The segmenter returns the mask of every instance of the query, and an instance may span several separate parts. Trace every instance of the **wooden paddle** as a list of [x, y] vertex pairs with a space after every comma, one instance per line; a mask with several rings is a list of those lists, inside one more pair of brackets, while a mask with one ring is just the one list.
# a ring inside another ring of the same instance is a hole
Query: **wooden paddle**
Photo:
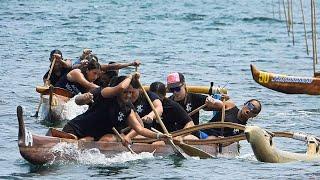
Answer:
[[[175, 144], [176, 144], [184, 150], [187, 154], [192, 156], [193, 155], [200, 157], [202, 159], [211, 158], [215, 157], [210, 154], [200, 149], [190, 145], [183, 143], [185, 142], [174, 140]], [[163, 134], [163, 133], [153, 128], [151, 128], [154, 132], [158, 133]]]
[[[46, 77], [46, 82], [43, 84], [46, 85], [46, 84], [50, 79], [53, 69], [53, 68], [55, 64], [56, 59], [54, 55], [53, 61], [50, 67], [47, 78]], [[40, 98], [40, 100], [38, 105], [37, 108], [35, 115], [31, 117], [38, 117], [38, 115], [41, 105], [43, 101], [43, 96], [41, 93]], [[50, 105], [51, 107], [51, 104]]]
[[[118, 139], [119, 137], [122, 142], [125, 140], [123, 138], [115, 128], [113, 127], [112, 129], [114, 133], [118, 136]], [[133, 154], [136, 154], [132, 149], [130, 146], [131, 145], [126, 145], [128, 146], [124, 146]]]
[[[223, 101], [222, 100], [223, 105], [221, 115], [221, 122], [223, 123], [225, 119], [225, 98], [222, 97]], [[219, 144], [219, 153], [222, 153], [222, 146], [223, 145]], [[221, 128], [221, 130], [220, 135], [223, 136], [224, 132], [224, 128]]]
[[[145, 96], [152, 109], [155, 114], [158, 121], [158, 122], [162, 128], [165, 133], [166, 134], [168, 135], [169, 134], [160, 117], [155, 108], [146, 91], [143, 87], [140, 81], [140, 80], [137, 79], [137, 81]], [[179, 149], [178, 148], [175, 144], [174, 144], [172, 139], [171, 139], [168, 141], [169, 143], [172, 147], [175, 153], [179, 156], [183, 158], [185, 158], [189, 157], [189, 156]]]
[[[173, 142], [172, 140], [169, 140], [169, 143], [172, 147], [176, 154], [180, 156], [180, 157], [187, 158], [189, 155], [194, 156], [198, 156], [201, 158], [206, 158], [209, 156], [202, 156], [204, 152], [201, 150], [197, 148], [190, 146], [180, 146], [180, 148], [184, 151], [180, 151]], [[149, 103], [152, 109], [155, 114], [158, 121], [158, 122], [162, 128], [165, 133], [165, 134], [169, 134], [159, 115], [155, 109], [155, 108], [148, 95], [146, 91], [143, 87], [140, 81], [138, 79], [137, 81], [138, 83]], [[186, 154], [185, 152], [189, 153], [191, 154]], [[184, 149], [185, 147], [185, 151]]]
[[193, 111], [187, 114], [190, 116], [191, 116], [195, 114], [202, 109], [206, 107], [206, 104], [204, 104], [199, 107], [193, 110]]

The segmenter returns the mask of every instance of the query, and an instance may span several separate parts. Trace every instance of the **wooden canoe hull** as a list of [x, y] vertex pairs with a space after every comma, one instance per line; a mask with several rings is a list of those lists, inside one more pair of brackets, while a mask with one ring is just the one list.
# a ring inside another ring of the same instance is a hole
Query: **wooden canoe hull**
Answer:
[[289, 76], [280, 74], [276, 74], [259, 70], [254, 65], [250, 65], [253, 78], [257, 83], [267, 88], [280, 92], [288, 94], [303, 94], [316, 95], [320, 95], [320, 78], [314, 77], [303, 77]]
[[[52, 99], [51, 108], [51, 112], [50, 114], [50, 110], [49, 95], [44, 95], [42, 99], [42, 106], [41, 111], [44, 116], [45, 120], [52, 122], [60, 122], [65, 120], [63, 114], [64, 107], [67, 101], [71, 99], [69, 98], [54, 94]], [[51, 114], [51, 117], [49, 117], [50, 115]]]
[[[33, 164], [43, 164], [51, 162], [55, 160], [72, 160], [73, 156], [69, 154], [65, 154], [60, 152], [54, 151], [53, 150], [58, 144], [65, 143], [75, 146], [77, 150], [86, 150], [94, 148], [98, 149], [99, 151], [107, 156], [122, 152], [129, 151], [119, 142], [88, 141], [62, 138], [49, 136], [36, 135], [26, 130], [22, 114], [22, 107], [18, 105], [17, 112], [19, 125], [18, 140], [18, 144], [21, 156], [29, 162]], [[131, 147], [136, 153], [147, 152], [154, 152], [155, 155], [170, 155], [175, 154], [171, 146], [169, 145], [159, 145], [143, 143], [134, 143]], [[197, 141], [201, 142], [201, 140], [189, 140], [187, 144], [194, 144], [195, 147], [197, 147], [213, 156], [217, 156], [219, 153], [219, 148], [218, 144], [199, 144]], [[238, 142], [222, 147], [221, 154], [225, 154], [232, 157], [239, 155], [239, 146]]]
[[[24, 141], [19, 141], [19, 144], [18, 144], [21, 156], [26, 160], [32, 164], [39, 165], [61, 160], [75, 160], [72, 155], [59, 152], [52, 150], [60, 143], [65, 142], [76, 147], [77, 150], [81, 151], [95, 148], [99, 150], [103, 154], [107, 156], [111, 156], [115, 154], [129, 151], [119, 142], [110, 142], [88, 141], [76, 140], [64, 139], [55, 137], [43, 136], [32, 134], [32, 144], [28, 144]], [[134, 143], [131, 147], [136, 153], [147, 152], [154, 152], [154, 155], [158, 156], [171, 155], [175, 154], [171, 146], [169, 145], [156, 145], [140, 143]], [[225, 154], [229, 157], [234, 157], [239, 155], [239, 150], [238, 143], [234, 143], [225, 147], [224, 146], [221, 154]], [[208, 153], [214, 156], [218, 155], [219, 149], [217, 145], [195, 145], [195, 146]]]

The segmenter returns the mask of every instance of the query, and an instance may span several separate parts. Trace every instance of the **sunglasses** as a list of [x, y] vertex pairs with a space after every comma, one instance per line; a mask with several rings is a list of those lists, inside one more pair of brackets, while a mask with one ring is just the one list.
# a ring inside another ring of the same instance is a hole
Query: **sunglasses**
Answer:
[[169, 91], [173, 93], [174, 92], [180, 92], [181, 90], [181, 86], [177, 86], [179, 87], [170, 88]]
[[248, 102], [244, 104], [250, 111], [250, 112], [254, 114], [258, 114], [258, 109], [250, 102]]

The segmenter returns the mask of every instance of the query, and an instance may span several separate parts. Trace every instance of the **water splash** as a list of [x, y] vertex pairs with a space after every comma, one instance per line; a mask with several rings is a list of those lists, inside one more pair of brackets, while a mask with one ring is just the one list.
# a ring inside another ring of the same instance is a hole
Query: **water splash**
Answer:
[[75, 98], [79, 95], [76, 95], [76, 96], [72, 98], [66, 103], [65, 102], [63, 109], [62, 107], [62, 111], [61, 115], [62, 119], [70, 120], [83, 113], [88, 110], [88, 105], [82, 105], [80, 106], [75, 103]]
[[133, 154], [129, 152], [124, 152], [110, 156], [106, 156], [105, 154], [101, 153], [99, 149], [95, 148], [89, 149], [85, 149], [83, 150], [78, 148], [77, 144], [71, 143], [61, 142], [52, 148], [52, 153], [55, 154], [55, 158], [49, 164], [51, 165], [57, 162], [61, 163], [65, 163], [74, 162], [79, 164], [92, 165], [108, 165], [116, 163], [121, 163], [143, 159], [153, 159], [155, 154], [147, 152], [143, 152], [138, 154]]
[[242, 159], [252, 161], [257, 161], [257, 160], [254, 154], [252, 153], [246, 153], [248, 154], [244, 154], [236, 157], [236, 159]]

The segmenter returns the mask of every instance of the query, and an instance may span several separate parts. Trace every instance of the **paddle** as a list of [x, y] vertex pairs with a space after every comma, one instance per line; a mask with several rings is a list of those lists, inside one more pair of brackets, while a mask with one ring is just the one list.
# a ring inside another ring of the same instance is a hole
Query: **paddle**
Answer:
[[[155, 108], [146, 91], [143, 87], [140, 81], [140, 80], [137, 79], [137, 81], [145, 96], [153, 111], [156, 116], [156, 117], [158, 121], [158, 122], [162, 128], [165, 133], [166, 134], [168, 135], [169, 134], [160, 117]], [[172, 147], [175, 153], [179, 156], [183, 158], [187, 158], [189, 156], [186, 154], [176, 147], [176, 146], [173, 142], [171, 138], [168, 142], [169, 142], [169, 143]]]
[[204, 104], [199, 107], [193, 110], [193, 111], [187, 114], [190, 116], [192, 116], [193, 115], [202, 109], [206, 107], [206, 104]]
[[[201, 158], [202, 159], [211, 158], [215, 157], [210, 154], [200, 149], [184, 143], [185, 142], [174, 140], [175, 144], [176, 144], [184, 150], [188, 155], [193, 156], [197, 156]], [[153, 128], [151, 128], [154, 132], [158, 133], [163, 134], [163, 133]]]
[[[46, 84], [50, 79], [53, 69], [53, 68], [55, 64], [56, 59], [54, 55], [53, 61], [51, 65], [49, 70], [48, 75], [45, 81], [45, 86]], [[38, 115], [43, 99], [42, 101], [43, 97], [41, 93], [40, 98], [40, 99], [35, 115], [31, 117], [38, 117]], [[50, 105], [51, 107], [51, 104]]]
[[[223, 123], [225, 119], [225, 98], [222, 97], [223, 99], [222, 105], [223, 104], [221, 116], [221, 122]], [[222, 151], [222, 146], [223, 145], [219, 144], [219, 153], [223, 152]], [[221, 128], [221, 130], [220, 135], [223, 136], [224, 132], [224, 128]]]
[[[125, 140], [123, 138], [115, 128], [113, 127], [112, 129], [114, 133], [118, 136], [118, 139], [119, 137], [122, 142]], [[124, 144], [124, 146], [133, 154], [136, 154], [132, 149], [130, 146], [130, 145], [125, 146]]]

